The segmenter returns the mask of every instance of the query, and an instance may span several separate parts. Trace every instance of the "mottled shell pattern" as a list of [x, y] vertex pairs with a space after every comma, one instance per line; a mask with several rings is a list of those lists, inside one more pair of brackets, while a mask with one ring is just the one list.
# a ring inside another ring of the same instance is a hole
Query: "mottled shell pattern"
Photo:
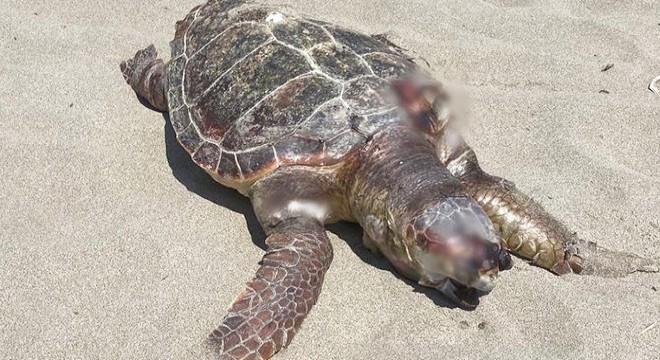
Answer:
[[223, 184], [236, 187], [253, 182], [283, 165], [327, 166], [339, 163], [355, 147], [366, 142], [376, 131], [407, 120], [391, 95], [390, 81], [416, 69], [416, 65], [395, 47], [384, 41], [325, 23], [284, 14], [264, 7], [247, 5], [244, 0], [218, 0], [196, 7], [184, 20], [178, 22], [175, 38], [171, 43], [172, 58], [167, 71], [169, 112], [178, 140], [192, 156], [193, 160]]

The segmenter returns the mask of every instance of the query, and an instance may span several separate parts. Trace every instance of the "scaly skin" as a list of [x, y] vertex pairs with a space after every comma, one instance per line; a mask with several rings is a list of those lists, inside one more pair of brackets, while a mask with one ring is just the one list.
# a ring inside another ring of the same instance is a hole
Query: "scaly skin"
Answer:
[[331, 244], [322, 225], [314, 219], [288, 219], [273, 228], [266, 241], [268, 249], [255, 276], [231, 306], [221, 325], [209, 335], [208, 345], [223, 359], [268, 359], [283, 348], [289, 345], [302, 322], [319, 298], [325, 274], [330, 265], [333, 255]]

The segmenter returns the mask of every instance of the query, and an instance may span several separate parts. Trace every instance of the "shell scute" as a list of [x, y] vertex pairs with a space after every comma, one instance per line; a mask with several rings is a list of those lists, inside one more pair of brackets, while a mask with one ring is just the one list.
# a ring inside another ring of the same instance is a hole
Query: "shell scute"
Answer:
[[197, 131], [194, 126], [191, 124], [177, 134], [177, 139], [187, 151], [191, 154], [195, 152], [200, 145], [202, 141]]
[[350, 107], [353, 112], [357, 115], [365, 115], [384, 110], [395, 105], [396, 103], [393, 98], [389, 98], [391, 91], [389, 82], [377, 76], [370, 76], [357, 79], [346, 84], [343, 94], [343, 98]]
[[287, 19], [287, 20], [272, 27], [272, 31], [275, 37], [279, 40], [300, 49], [307, 50], [319, 44], [332, 41], [328, 34], [319, 26], [306, 22], [293, 19]]
[[348, 110], [339, 99], [334, 99], [321, 106], [308, 120], [304, 122], [300, 128], [296, 133], [302, 136], [313, 137], [315, 136], [324, 141], [331, 139], [343, 131], [350, 129], [350, 115]]
[[232, 152], [228, 152], [223, 150], [218, 165], [218, 173], [222, 174], [223, 177], [236, 181], [241, 179], [242, 175], [240, 170], [237, 165], [236, 154]]
[[322, 71], [338, 79], [347, 80], [363, 75], [370, 75], [371, 71], [362, 58], [345, 46], [338, 46], [333, 43], [325, 43], [312, 49], [309, 54], [319, 66]]
[[204, 142], [196, 151], [193, 155], [193, 160], [205, 169], [213, 171], [217, 168], [220, 157], [222, 151], [218, 145], [208, 142]]
[[268, 28], [261, 24], [243, 23], [229, 28], [223, 32], [221, 36], [214, 39], [189, 58], [186, 67], [185, 85], [187, 101], [192, 103], [222, 75], [243, 58], [247, 56], [261, 45], [265, 44], [272, 36]]
[[188, 108], [184, 106], [179, 108], [175, 110], [170, 111], [170, 117], [171, 123], [176, 133], [178, 134], [185, 130], [191, 123]]
[[195, 108], [194, 119], [205, 137], [220, 141], [232, 124], [263, 98], [291, 79], [311, 70], [310, 65], [302, 55], [291, 49], [277, 44], [269, 44], [262, 47], [248, 58], [240, 62], [236, 65], [213, 85], [208, 92], [201, 96]]
[[277, 160], [272, 146], [264, 146], [266, 147], [261, 147], [242, 153], [237, 153], [236, 156], [238, 163], [245, 178], [252, 178], [258, 175], [256, 173], [265, 172], [277, 166]]
[[261, 102], [258, 106], [248, 112], [243, 118], [239, 119], [227, 133], [222, 143], [224, 147], [230, 150], [250, 148], [263, 145], [288, 135], [292, 133], [300, 123], [313, 114], [316, 108], [328, 100], [339, 95], [340, 89], [338, 85], [323, 77], [311, 74], [313, 75], [302, 76], [288, 82]]
[[[184, 68], [186, 64], [186, 59], [182, 56], [172, 60], [168, 64], [167, 74], [167, 78], [168, 88], [171, 90], [175, 88], [181, 89], [182, 79], [182, 73]], [[181, 104], [177, 104], [170, 107], [177, 107]], [[181, 93], [180, 89], [178, 93]]]
[[184, 105], [182, 93], [182, 89], [179, 85], [179, 87], [173, 87], [169, 88], [167, 96], [168, 103], [172, 109], [179, 109]]

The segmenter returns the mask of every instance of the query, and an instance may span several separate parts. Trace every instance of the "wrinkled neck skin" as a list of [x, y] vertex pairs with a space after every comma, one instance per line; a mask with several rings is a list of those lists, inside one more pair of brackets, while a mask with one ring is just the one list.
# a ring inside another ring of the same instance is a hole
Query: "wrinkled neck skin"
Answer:
[[430, 137], [412, 128], [402, 126], [388, 129], [376, 135], [364, 150], [359, 153], [353, 172], [348, 174], [352, 216], [362, 225], [366, 235], [399, 271], [407, 277], [420, 282], [426, 281], [410, 236], [404, 236], [409, 229], [410, 220], [416, 215], [450, 197], [467, 197], [463, 187], [442, 164], [436, 154], [434, 146]]

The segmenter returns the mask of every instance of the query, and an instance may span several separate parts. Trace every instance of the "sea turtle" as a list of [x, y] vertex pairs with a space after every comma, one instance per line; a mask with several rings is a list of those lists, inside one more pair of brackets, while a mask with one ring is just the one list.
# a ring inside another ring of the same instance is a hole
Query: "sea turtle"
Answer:
[[637, 257], [603, 250], [591, 242], [581, 240], [508, 181], [488, 174], [480, 169], [474, 153], [454, 128], [445, 90], [399, 48], [380, 36], [369, 36], [324, 22], [287, 14], [240, 0], [218, 0], [196, 7], [176, 27], [175, 39], [171, 42], [172, 58], [167, 64], [158, 58], [153, 45], [136, 53], [134, 58], [120, 64], [124, 76], [135, 92], [155, 109], [168, 113], [180, 143], [191, 155], [193, 160], [218, 182], [249, 197], [266, 234], [267, 251], [255, 276], [234, 302], [220, 326], [210, 334], [208, 342], [223, 359], [268, 359], [289, 343], [319, 296], [324, 277], [334, 253], [323, 225], [343, 220], [359, 223], [364, 231], [364, 246], [385, 256], [401, 274], [425, 286], [435, 288], [464, 308], [476, 307], [479, 296], [491, 291], [499, 271], [512, 266], [507, 250], [557, 274], [595, 272], [621, 274], [643, 268], [649, 263]]

